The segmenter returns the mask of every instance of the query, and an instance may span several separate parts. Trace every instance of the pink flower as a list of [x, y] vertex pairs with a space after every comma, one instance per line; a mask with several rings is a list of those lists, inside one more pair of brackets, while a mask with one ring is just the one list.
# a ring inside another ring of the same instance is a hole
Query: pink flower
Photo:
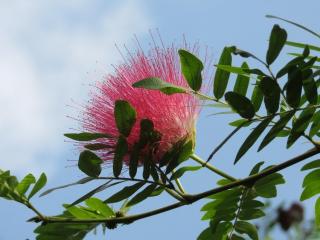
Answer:
[[[129, 153], [135, 143], [139, 140], [140, 126], [140, 120], [145, 119], [150, 119], [154, 124], [154, 128], [162, 134], [162, 138], [158, 144], [158, 150], [155, 154], [154, 159], [157, 163], [165, 152], [169, 150], [175, 143], [185, 138], [194, 138], [196, 121], [200, 108], [199, 100], [195, 97], [189, 94], [178, 94], [168, 95], [156, 90], [147, 90], [139, 88], [133, 88], [132, 84], [145, 78], [152, 77], [157, 77], [173, 84], [189, 88], [181, 72], [178, 51], [178, 49], [174, 46], [166, 48], [155, 47], [146, 54], [140, 50], [134, 53], [130, 53], [126, 62], [114, 68], [116, 73], [107, 75], [103, 81], [96, 84], [99, 91], [92, 93], [91, 99], [87, 105], [83, 113], [83, 127], [85, 131], [97, 133], [107, 133], [114, 136], [119, 135], [115, 122], [114, 115], [114, 104], [116, 100], [126, 100], [134, 107], [137, 113], [137, 120], [127, 140], [129, 149]], [[116, 141], [111, 139], [98, 139], [95, 143], [102, 143], [110, 146], [110, 148], [101, 150], [98, 153], [103, 160], [108, 162], [113, 160], [113, 153]], [[193, 52], [198, 52], [198, 47], [194, 47]], [[128, 165], [128, 155], [125, 159]]]

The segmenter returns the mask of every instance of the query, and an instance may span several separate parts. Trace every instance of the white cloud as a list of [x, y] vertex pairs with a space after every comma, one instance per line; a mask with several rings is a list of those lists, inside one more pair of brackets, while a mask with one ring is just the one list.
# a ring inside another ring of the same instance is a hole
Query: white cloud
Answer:
[[[68, 126], [76, 126], [75, 122], [67, 121], [66, 115], [71, 113], [65, 106], [71, 103], [71, 97], [81, 104], [88, 89], [82, 85], [88, 85], [101, 77], [110, 63], [117, 63], [120, 57], [113, 43], [125, 43], [132, 38], [133, 34], [140, 34], [146, 32], [150, 27], [150, 20], [143, 9], [139, 1], [125, 1], [119, 5], [105, 6], [105, 11], [94, 1], [38, 1], [12, 1], [5, 3], [1, 3], [0, 12], [0, 104], [1, 108], [0, 127], [2, 138], [0, 146], [1, 157], [0, 162], [0, 168], [13, 170], [17, 174], [24, 174], [28, 172], [54, 171], [57, 161], [61, 164], [68, 165], [66, 158], [57, 160], [57, 156], [61, 156], [63, 140], [62, 133], [67, 130]], [[39, 158], [43, 155], [47, 159]], [[65, 149], [71, 149], [70, 145]]]

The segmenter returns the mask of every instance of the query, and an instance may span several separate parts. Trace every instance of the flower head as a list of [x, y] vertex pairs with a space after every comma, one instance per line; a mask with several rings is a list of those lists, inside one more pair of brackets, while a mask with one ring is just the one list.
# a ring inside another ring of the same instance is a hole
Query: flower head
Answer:
[[[157, 150], [153, 152], [153, 161], [159, 162], [164, 153], [168, 151], [173, 145], [182, 140], [194, 138], [194, 130], [197, 117], [200, 109], [199, 100], [195, 97], [189, 94], [178, 94], [168, 95], [156, 90], [149, 90], [132, 87], [132, 84], [143, 79], [151, 77], [157, 77], [162, 79], [167, 82], [184, 87], [188, 86], [181, 72], [178, 51], [178, 49], [174, 46], [166, 48], [155, 47], [147, 53], [140, 50], [134, 53], [129, 54], [129, 57], [125, 63], [115, 67], [115, 73], [107, 75], [102, 82], [97, 83], [98, 92], [93, 92], [90, 100], [83, 113], [83, 127], [85, 131], [90, 132], [106, 133], [117, 137], [119, 134], [115, 121], [114, 112], [115, 102], [118, 100], [124, 100], [130, 103], [136, 111], [137, 115], [136, 121], [127, 140], [129, 152], [132, 151], [134, 144], [138, 142], [140, 133], [140, 122], [144, 119], [152, 120], [155, 130], [161, 134], [161, 138], [157, 139]], [[99, 151], [99, 156], [106, 162], [112, 161], [114, 157], [114, 149], [117, 141], [113, 139], [99, 139], [95, 142], [108, 145], [110, 147]], [[128, 163], [130, 156], [125, 156], [125, 162]], [[138, 160], [142, 162], [143, 158]]]

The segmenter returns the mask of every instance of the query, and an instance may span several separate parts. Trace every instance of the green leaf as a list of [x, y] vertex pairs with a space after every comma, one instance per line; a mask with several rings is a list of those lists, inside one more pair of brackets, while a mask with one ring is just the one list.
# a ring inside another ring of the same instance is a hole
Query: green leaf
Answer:
[[259, 69], [249, 69], [243, 68], [243, 71], [250, 74], [254, 74], [260, 76], [267, 76], [266, 74]]
[[257, 82], [253, 90], [252, 96], [251, 97], [251, 101], [254, 107], [255, 112], [256, 112], [260, 109], [263, 99], [263, 94], [259, 86], [259, 82]]
[[29, 189], [30, 185], [35, 183], [36, 181], [35, 177], [31, 174], [29, 174], [25, 176], [17, 186], [16, 189], [20, 195], [24, 195], [27, 191]]
[[110, 217], [115, 215], [112, 209], [105, 203], [99, 199], [97, 198], [90, 198], [85, 201], [86, 205], [92, 209], [92, 210], [97, 211], [103, 216], [106, 217]]
[[140, 148], [138, 143], [134, 144], [133, 148], [130, 155], [129, 168], [129, 174], [131, 178], [134, 178], [137, 172], [137, 170], [140, 154]]
[[279, 107], [280, 99], [280, 95], [281, 91], [279, 86], [277, 82], [271, 78], [269, 77], [265, 77], [263, 78], [262, 78], [259, 84], [259, 87], [264, 96], [264, 101], [266, 108], [269, 113], [276, 113]]
[[276, 76], [277, 79], [281, 78], [283, 76], [288, 73], [289, 69], [294, 66], [301, 65], [304, 61], [304, 57], [300, 56], [297, 57], [291, 60], [281, 69], [279, 71]]
[[153, 192], [157, 186], [157, 184], [152, 184], [148, 186], [147, 187], [132, 198], [127, 204], [127, 206], [132, 206], [140, 202], [141, 202], [150, 196]]
[[80, 155], [79, 157], [78, 166], [80, 170], [86, 174], [91, 177], [97, 177], [100, 175], [101, 171], [101, 163], [103, 162], [97, 155], [92, 152], [88, 150], [84, 150]]
[[309, 185], [306, 187], [304, 189], [300, 197], [300, 201], [303, 201], [308, 199], [318, 194], [320, 194], [320, 186], [319, 184], [315, 184], [313, 185]]
[[314, 108], [305, 108], [307, 109], [303, 110], [299, 116], [293, 123], [292, 129], [288, 138], [287, 144], [287, 148], [291, 147], [294, 143], [304, 132], [308, 126], [311, 120], [316, 109]]
[[226, 72], [237, 74], [245, 77], [249, 77], [250, 75], [250, 73], [245, 71], [247, 71], [250, 69], [243, 69], [240, 67], [233, 66], [229, 65], [218, 64], [213, 66], [217, 67], [216, 68]]
[[152, 154], [148, 153], [143, 156], [143, 177], [146, 181], [149, 178], [151, 169], [152, 158]]
[[251, 125], [252, 123], [252, 121], [248, 121], [247, 119], [239, 119], [237, 120], [236, 120], [232, 122], [229, 123], [229, 125], [234, 127], [238, 127], [242, 126], [243, 127], [247, 127]]
[[72, 186], [80, 184], [84, 184], [91, 181], [95, 179], [96, 178], [90, 177], [86, 177], [84, 178], [79, 180], [79, 181], [69, 184], [64, 185], [47, 190], [41, 194], [40, 193], [40, 197], [44, 196], [56, 190], [69, 187]]
[[315, 169], [317, 170], [312, 171], [308, 174], [307, 175], [304, 179], [303, 184], [303, 185], [301, 186], [306, 187], [309, 185], [318, 184], [320, 177], [320, 169]]
[[178, 52], [180, 57], [181, 69], [181, 70], [191, 89], [195, 91], [199, 91], [201, 87], [202, 83], [202, 78], [201, 73], [203, 69], [203, 65], [201, 61], [195, 56], [186, 50], [180, 49]]
[[230, 48], [233, 54], [238, 55], [242, 56], [240, 57], [248, 58], [250, 57], [255, 59], [259, 61], [261, 60], [259, 59], [253, 54], [247, 51], [245, 51], [236, 47], [237, 46], [233, 46], [231, 47]]
[[306, 97], [310, 104], [317, 104], [318, 95], [316, 83], [313, 77], [313, 71], [310, 69], [307, 70], [303, 72], [303, 76], [304, 75], [302, 83], [303, 83], [303, 87], [305, 94]]
[[261, 208], [265, 206], [266, 205], [261, 202], [257, 200], [253, 200], [249, 199], [248, 201], [248, 199], [244, 199], [242, 205], [241, 204], [241, 209], [250, 209]]
[[250, 119], [255, 116], [253, 115], [255, 114], [254, 107], [250, 100], [244, 96], [241, 95], [235, 92], [228, 92], [225, 94], [225, 98], [226, 100], [233, 109], [242, 117], [248, 119]]
[[287, 40], [286, 45], [295, 47], [304, 49], [307, 45], [310, 49], [310, 50], [319, 51], [320, 53], [320, 47], [315, 46], [313, 45], [302, 43], [290, 41], [288, 41]]
[[251, 176], [252, 175], [259, 173], [261, 166], [265, 163], [263, 161], [258, 163], [257, 163], [252, 169], [249, 175]]
[[212, 232], [210, 227], [208, 228], [207, 228], [201, 232], [197, 239], [198, 240], [208, 240], [213, 239], [213, 232]]
[[133, 185], [124, 187], [124, 188], [110, 197], [106, 200], [104, 201], [107, 203], [113, 203], [121, 201], [128, 198], [141, 188], [145, 183], [143, 182], [139, 182]]
[[316, 160], [315, 160], [309, 163], [308, 163], [301, 168], [301, 172], [302, 171], [308, 170], [316, 168], [320, 168], [320, 159]]
[[232, 235], [230, 240], [246, 240], [246, 239], [242, 237], [235, 234]]
[[115, 177], [118, 177], [121, 173], [123, 165], [123, 160], [128, 151], [128, 145], [125, 137], [119, 136], [115, 149], [113, 165], [113, 173]]
[[295, 108], [299, 106], [301, 96], [302, 88], [302, 74], [301, 70], [295, 67], [293, 67], [289, 69], [288, 76], [288, 81], [286, 85], [286, 99], [288, 103], [291, 107]]
[[[38, 226], [34, 231], [35, 234], [37, 234], [36, 239], [39, 240], [59, 240], [63, 239], [68, 240], [83, 240], [87, 234], [88, 233], [97, 227], [97, 224], [74, 224], [56, 223], [53, 223], [49, 224], [43, 224]], [[59, 216], [60, 217], [73, 218], [73, 216], [68, 212], [64, 212], [64, 214]]]
[[269, 117], [260, 122], [249, 135], [241, 146], [237, 154], [235, 159], [234, 164], [236, 164], [245, 153], [250, 149], [260, 136], [267, 127], [271, 121], [272, 121], [273, 117]]
[[142, 149], [147, 144], [152, 141], [152, 136], [154, 129], [154, 125], [152, 121], [148, 119], [142, 119], [140, 122], [140, 131], [139, 144]]
[[157, 187], [152, 193], [149, 197], [153, 197], [158, 196], [162, 193], [164, 192], [165, 188], [166, 187], [161, 186], [159, 187]]
[[107, 149], [113, 148], [113, 146], [105, 144], [98, 143], [94, 143], [92, 144], [88, 144], [84, 146], [86, 149], [94, 151], [98, 150]]
[[42, 173], [39, 178], [35, 184], [28, 197], [28, 199], [30, 199], [37, 193], [45, 186], [47, 182], [47, 178], [45, 174], [46, 173]]
[[239, 214], [239, 219], [242, 220], [251, 220], [263, 217], [264, 215], [265, 217], [265, 213], [262, 210], [253, 208], [248, 208], [250, 209], [242, 209]]
[[235, 225], [235, 230], [240, 233], [242, 234], [246, 234], [253, 240], [259, 240], [258, 235], [256, 227], [250, 223], [242, 221], [237, 221]]
[[165, 172], [167, 174], [169, 173], [180, 164], [188, 159], [193, 152], [193, 142], [194, 141], [190, 140], [189, 141], [182, 145], [180, 149], [178, 149], [176, 157], [175, 157], [169, 162]]
[[108, 134], [102, 133], [94, 133], [84, 132], [82, 133], [70, 133], [64, 134], [64, 136], [69, 138], [73, 140], [80, 141], [88, 141], [95, 140], [101, 138], [112, 138], [112, 136]]
[[272, 141], [277, 135], [286, 125], [294, 115], [294, 111], [291, 111], [287, 113], [280, 117], [280, 119], [270, 130], [264, 138], [261, 143], [258, 149], [258, 151], [260, 151]]
[[[247, 91], [250, 77], [248, 76], [244, 76], [239, 74], [237, 77], [236, 82], [234, 86], [234, 87], [233, 91], [241, 95], [246, 96]], [[248, 69], [249, 67], [247, 63], [245, 62], [243, 62], [243, 64], [241, 66], [242, 69]]]
[[306, 59], [310, 54], [310, 49], [308, 45], [306, 45], [303, 51], [303, 54], [302, 54]]
[[[230, 74], [230, 72], [223, 70], [220, 68], [219, 67], [216, 71], [214, 78], [214, 96], [218, 99], [220, 99], [224, 94], [226, 90]], [[218, 65], [224, 65], [231, 66], [232, 60], [231, 51], [229, 47], [225, 47], [220, 57]]]
[[277, 196], [277, 192], [276, 185], [284, 184], [286, 182], [285, 181], [282, 175], [278, 173], [274, 173], [274, 174], [268, 176], [257, 181], [254, 186], [256, 191], [259, 197], [260, 196], [266, 198], [272, 198]]
[[313, 122], [310, 129], [309, 136], [312, 137], [314, 136], [319, 132], [320, 128], [320, 111], [319, 111], [315, 113], [312, 120]]
[[278, 24], [274, 25], [272, 30], [271, 33], [269, 41], [269, 45], [266, 57], [266, 61], [268, 65], [272, 64], [274, 61], [278, 56], [286, 42], [287, 36], [287, 34], [285, 30], [279, 27], [281, 26], [277, 25]]
[[318, 198], [315, 204], [315, 222], [317, 227], [320, 227], [320, 198]]
[[184, 88], [179, 86], [174, 85], [159, 78], [153, 77], [151, 78], [146, 78], [134, 83], [132, 86], [136, 88], [141, 88], [153, 90], [158, 90], [165, 94], [170, 95], [178, 93], [186, 93], [187, 91], [188, 90]]
[[183, 167], [179, 169], [175, 172], [172, 174], [171, 179], [171, 180], [182, 177], [186, 172], [191, 171], [196, 171], [202, 168], [202, 166], [186, 166], [184, 167]]
[[288, 137], [290, 135], [290, 131], [285, 129], [281, 130], [277, 135], [277, 137]]
[[87, 211], [76, 206], [71, 206], [67, 205], [65, 206], [67, 211], [76, 218], [79, 219], [86, 219], [91, 218], [93, 217], [91, 213]]
[[115, 104], [114, 113], [116, 124], [117, 127], [120, 133], [127, 137], [130, 135], [131, 130], [135, 123], [136, 119], [136, 112], [129, 102], [122, 100], [116, 100]]
[[72, 203], [71, 202], [71, 206], [75, 205], [82, 202], [87, 199], [98, 193], [103, 191], [113, 186], [120, 184], [124, 182], [124, 181], [125, 180], [111, 183], [113, 181], [111, 180], [110, 180], [105, 183], [95, 188], [89, 192], [79, 198]]

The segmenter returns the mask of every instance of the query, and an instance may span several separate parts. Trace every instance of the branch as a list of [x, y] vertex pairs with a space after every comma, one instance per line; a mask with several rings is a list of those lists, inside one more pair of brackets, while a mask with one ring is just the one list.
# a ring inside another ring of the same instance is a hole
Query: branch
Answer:
[[253, 184], [260, 179], [282, 170], [296, 164], [317, 154], [320, 153], [320, 148], [315, 147], [311, 149], [300, 155], [286, 161], [280, 164], [254, 175], [252, 175], [244, 179], [235, 181], [229, 184], [216, 188], [198, 194], [192, 195], [185, 195], [185, 199], [189, 200], [186, 202], [179, 202], [157, 209], [149, 211], [144, 213], [121, 217], [101, 219], [78, 219], [70, 218], [48, 217], [44, 217], [44, 219], [41, 219], [38, 217], [33, 218], [32, 220], [37, 221], [37, 220], [45, 223], [122, 223], [126, 224], [162, 213], [178, 208], [185, 205], [191, 204], [199, 200], [209, 196], [215, 194], [240, 186], [252, 185]]
[[205, 167], [207, 168], [213, 172], [223, 177], [232, 181], [236, 181], [237, 179], [218, 169], [214, 167], [207, 162], [203, 161], [200, 157], [194, 154], [193, 154], [189, 157], [194, 160], [200, 164], [203, 166], [201, 167]]

